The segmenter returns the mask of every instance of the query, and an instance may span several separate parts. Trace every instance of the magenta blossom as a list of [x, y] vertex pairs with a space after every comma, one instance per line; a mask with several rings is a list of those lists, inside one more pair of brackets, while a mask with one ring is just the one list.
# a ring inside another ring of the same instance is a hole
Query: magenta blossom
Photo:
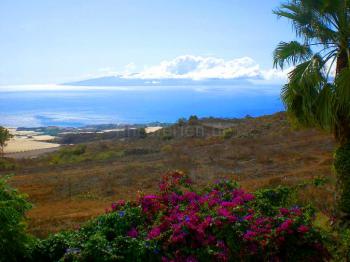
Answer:
[[302, 225], [298, 227], [297, 231], [301, 233], [307, 233], [309, 231], [309, 227], [305, 226], [306, 225]]
[[157, 237], [161, 234], [161, 231], [159, 227], [154, 227], [156, 228], [152, 228], [150, 232], [148, 233], [148, 237], [149, 239], [153, 239]]
[[137, 229], [133, 227], [133, 228], [128, 231], [127, 234], [129, 237], [133, 238], [137, 238], [138, 234], [138, 233]]

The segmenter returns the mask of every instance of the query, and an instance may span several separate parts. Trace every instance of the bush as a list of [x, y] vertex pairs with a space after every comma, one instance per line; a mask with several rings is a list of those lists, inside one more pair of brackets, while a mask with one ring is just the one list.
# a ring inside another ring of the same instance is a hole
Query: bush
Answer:
[[125, 152], [123, 151], [114, 151], [110, 150], [108, 151], [101, 151], [99, 152], [95, 155], [93, 157], [94, 160], [106, 160], [114, 158], [119, 158], [125, 156]]
[[233, 137], [233, 136], [237, 134], [237, 131], [232, 128], [228, 128], [224, 130], [223, 133], [223, 138], [225, 139], [229, 139]]
[[189, 117], [188, 124], [191, 125], [197, 125], [199, 122], [199, 120], [197, 116], [196, 115], [192, 115]]
[[87, 160], [87, 158], [83, 156], [86, 153], [87, 147], [86, 145], [75, 145], [77, 146], [72, 146], [63, 148], [58, 151], [58, 152], [53, 154], [51, 158], [50, 163], [55, 164], [63, 164], [81, 162]]
[[[335, 153], [335, 157], [334, 168], [335, 168], [339, 183], [339, 189], [340, 195], [338, 203], [340, 211], [344, 213], [345, 215], [350, 216], [350, 143], [339, 147]], [[349, 220], [348, 216], [345, 220]]]
[[0, 249], [0, 261], [19, 261], [26, 257], [29, 246], [31, 242], [31, 238], [25, 233], [26, 226], [24, 222], [25, 212], [30, 209], [31, 205], [25, 200], [25, 196], [20, 194], [7, 184], [7, 179], [0, 179]]
[[185, 126], [187, 121], [186, 118], [179, 118], [177, 122], [178, 125], [181, 126]]
[[256, 208], [260, 210], [263, 214], [268, 215], [275, 215], [279, 210], [282, 207], [290, 206], [294, 201], [296, 190], [290, 187], [286, 187], [278, 186], [277, 188], [271, 189], [261, 189], [255, 192], [255, 199], [254, 204]]
[[121, 201], [112, 205], [112, 209], [106, 214], [91, 221], [84, 226], [79, 231], [73, 232], [64, 232], [53, 235], [47, 239], [38, 241], [32, 251], [32, 260], [35, 261], [131, 261], [151, 261], [154, 248], [146, 238], [145, 233], [139, 236], [136, 227], [144, 223], [144, 218], [140, 207], [134, 207]]
[[331, 250], [332, 248], [333, 260], [336, 261], [350, 261], [350, 229], [344, 229], [336, 233], [337, 238], [337, 242], [335, 244], [330, 247]]
[[5, 171], [14, 170], [16, 167], [16, 165], [14, 161], [12, 160], [1, 157], [0, 160], [0, 170], [7, 170]]
[[147, 137], [147, 133], [145, 128], [141, 128], [139, 129], [138, 130], [139, 138], [146, 138]]
[[[288, 199], [289, 192], [281, 188], [271, 191], [267, 190], [258, 192], [254, 195], [244, 191], [235, 183], [228, 181], [222, 181], [212, 185], [200, 191], [194, 190], [188, 177], [180, 172], [174, 172], [166, 175], [159, 185], [159, 193], [155, 195], [146, 195], [140, 194], [137, 201], [131, 202], [119, 201], [113, 204], [106, 214], [95, 219], [87, 224], [78, 231], [69, 233], [64, 237], [56, 237], [43, 240], [38, 246], [43, 253], [36, 260], [52, 258], [65, 261], [230, 261], [326, 261], [330, 257], [325, 244], [325, 239], [320, 232], [312, 226], [313, 216], [313, 211], [308, 208], [281, 206], [289, 204]], [[268, 212], [268, 206], [274, 207]]]

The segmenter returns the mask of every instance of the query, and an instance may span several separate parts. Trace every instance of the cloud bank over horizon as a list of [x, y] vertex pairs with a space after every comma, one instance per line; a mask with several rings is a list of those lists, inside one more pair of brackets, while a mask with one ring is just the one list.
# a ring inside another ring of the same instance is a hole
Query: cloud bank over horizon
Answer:
[[213, 79], [233, 79], [250, 80], [251, 82], [264, 83], [281, 83], [286, 82], [289, 69], [283, 71], [275, 69], [262, 69], [258, 63], [253, 59], [249, 57], [245, 57], [229, 60], [225, 60], [221, 58], [189, 55], [182, 55], [170, 60], [165, 60], [154, 66], [148, 67], [137, 73], [131, 73], [129, 69], [130, 65], [126, 65], [126, 70], [122, 73], [116, 74], [122, 78], [137, 79], [190, 79], [194, 80]]
[[[65, 83], [36, 84], [10, 85], [0, 86], [0, 91], [13, 91], [50, 90], [64, 90], [105, 87], [122, 88], [128, 86], [161, 86], [176, 83], [185, 86], [200, 84], [209, 85], [220, 85], [224, 83], [227, 85], [238, 83], [245, 83], [247, 89], [249, 85], [274, 85], [279, 86], [287, 82], [291, 67], [283, 71], [271, 68], [267, 69], [262, 68], [255, 60], [249, 57], [244, 57], [226, 60], [212, 56], [181, 55], [170, 60], [164, 60], [157, 64], [152, 66], [145, 67], [141, 70], [137, 70], [138, 66], [131, 62], [124, 67], [124, 69], [118, 71], [111, 67], [106, 67], [96, 70], [95, 74], [88, 74], [73, 81]], [[103, 79], [110, 78], [107, 82]]]

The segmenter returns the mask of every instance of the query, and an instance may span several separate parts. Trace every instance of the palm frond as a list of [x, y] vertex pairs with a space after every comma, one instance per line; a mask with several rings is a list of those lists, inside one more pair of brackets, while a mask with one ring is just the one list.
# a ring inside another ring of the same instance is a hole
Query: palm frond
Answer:
[[318, 86], [323, 82], [325, 82], [324, 72], [324, 63], [322, 57], [316, 54], [311, 59], [296, 66], [289, 74], [289, 79], [290, 83], [298, 85], [302, 88], [306, 88], [311, 86], [314, 87]]
[[286, 64], [292, 65], [296, 65], [296, 64], [307, 60], [311, 58], [312, 56], [312, 51], [309, 46], [305, 45], [302, 44], [296, 41], [293, 41], [289, 42], [280, 42], [276, 49], [275, 50], [273, 55], [274, 61], [274, 66], [275, 68], [279, 66], [282, 70], [284, 66]]
[[321, 89], [317, 96], [315, 100], [314, 107], [315, 124], [323, 129], [330, 131], [334, 125], [335, 121], [336, 123], [336, 118], [334, 114], [334, 85], [327, 83], [321, 88]]
[[332, 8], [326, 8], [325, 0], [315, 1], [310, 1], [300, 0], [298, 1], [290, 1], [286, 4], [282, 4], [279, 9], [272, 11], [279, 17], [283, 17], [292, 21], [293, 27], [296, 32], [298, 36], [303, 37], [307, 41], [314, 39], [315, 40], [319, 40], [324, 43], [329, 42], [335, 42], [337, 37], [335, 29], [337, 25], [333, 18], [333, 13], [331, 12]]
[[[297, 36], [303, 38], [303, 44], [294, 41], [289, 43], [280, 42], [274, 53], [274, 66], [283, 68], [284, 64], [291, 64], [296, 66], [289, 74], [289, 83], [282, 88], [281, 97], [289, 114], [301, 124], [305, 126], [317, 126], [327, 130], [332, 130], [339, 141], [350, 140], [350, 53], [349, 49], [350, 43], [350, 0], [286, 0], [273, 12], [279, 17], [286, 18], [291, 21]], [[337, 63], [336, 77], [330, 77], [330, 72], [334, 63]], [[348, 63], [344, 60], [347, 53]]]
[[320, 126], [323, 128], [329, 128], [332, 121], [332, 99], [327, 100], [330, 96], [331, 89], [326, 80], [324, 70], [324, 60], [318, 55], [314, 55], [310, 60], [296, 66], [289, 74], [289, 83], [283, 87], [281, 97], [289, 113], [294, 116], [299, 123], [304, 126]]

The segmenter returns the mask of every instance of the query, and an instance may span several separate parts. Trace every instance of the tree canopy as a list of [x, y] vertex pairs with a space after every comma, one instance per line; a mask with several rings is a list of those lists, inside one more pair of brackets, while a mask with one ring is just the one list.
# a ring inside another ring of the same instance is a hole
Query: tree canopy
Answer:
[[0, 153], [3, 153], [3, 150], [6, 145], [6, 142], [12, 138], [12, 136], [9, 131], [9, 130], [1, 126], [0, 127]]
[[274, 66], [283, 69], [287, 66], [294, 67], [289, 74], [289, 82], [282, 88], [282, 99], [290, 116], [298, 123], [305, 126], [317, 126], [333, 132], [337, 140], [343, 144], [350, 141], [350, 71], [349, 64], [350, 54], [349, 50], [350, 30], [350, 0], [290, 0], [282, 4], [274, 12], [277, 16], [290, 20], [297, 37], [301, 41], [280, 42], [274, 52]]

